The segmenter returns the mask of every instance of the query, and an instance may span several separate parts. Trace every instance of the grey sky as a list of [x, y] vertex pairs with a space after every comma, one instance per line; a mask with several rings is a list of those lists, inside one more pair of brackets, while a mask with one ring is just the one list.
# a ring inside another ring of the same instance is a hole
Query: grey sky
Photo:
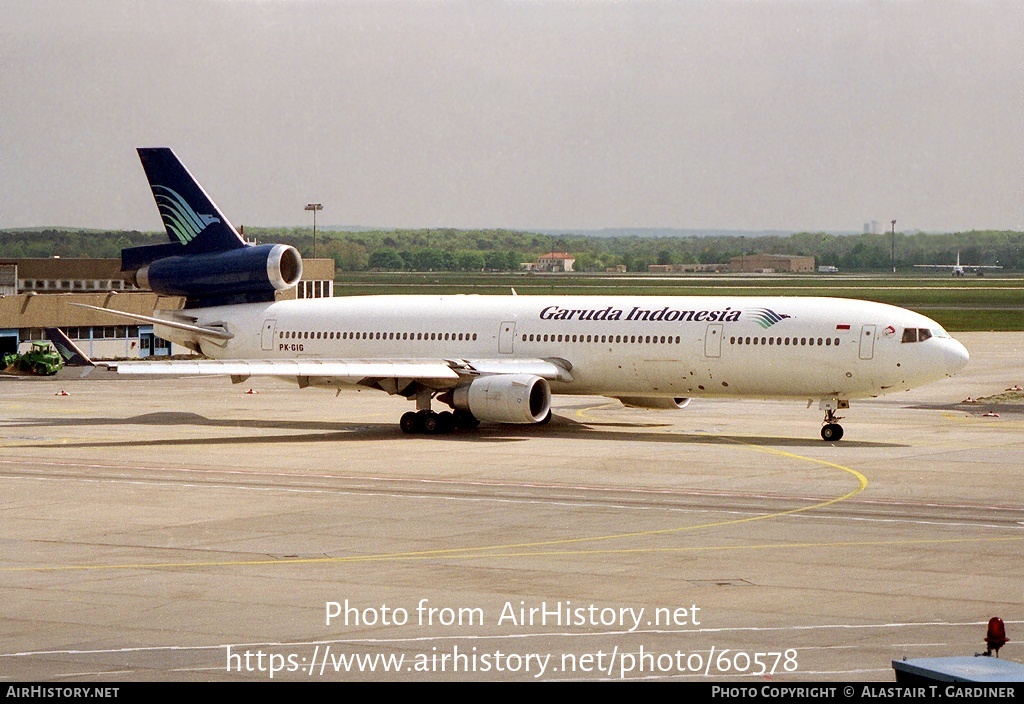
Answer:
[[43, 225], [161, 229], [135, 150], [137, 146], [172, 146], [236, 225], [309, 225], [305, 202], [324, 202], [321, 223], [414, 227], [594, 228], [641, 227], [858, 230], [865, 221], [898, 219], [899, 230], [1024, 229], [1024, 6], [1019, 2], [487, 2], [380, 2], [167, 0], [5, 1], [0, 4], [0, 228]]

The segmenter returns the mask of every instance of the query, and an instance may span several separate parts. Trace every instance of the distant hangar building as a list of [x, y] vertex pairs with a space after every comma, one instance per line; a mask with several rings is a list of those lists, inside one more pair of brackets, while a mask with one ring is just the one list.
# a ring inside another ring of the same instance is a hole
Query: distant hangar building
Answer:
[[[154, 309], [181, 309], [185, 303], [182, 297], [160, 295], [136, 288], [120, 269], [121, 259], [34, 258], [30, 259], [0, 259], [0, 354], [27, 350], [31, 341], [45, 339], [44, 327], [59, 327], [93, 359], [103, 360], [191, 354], [189, 350], [156, 336], [150, 324], [137, 325], [126, 319], [69, 304], [80, 303], [151, 316]], [[278, 299], [329, 297], [333, 295], [334, 263], [332, 259], [303, 260], [303, 280], [294, 288], [279, 293]]]
[[735, 273], [813, 273], [815, 269], [815, 257], [772, 254], [751, 254], [730, 258], [729, 271]]

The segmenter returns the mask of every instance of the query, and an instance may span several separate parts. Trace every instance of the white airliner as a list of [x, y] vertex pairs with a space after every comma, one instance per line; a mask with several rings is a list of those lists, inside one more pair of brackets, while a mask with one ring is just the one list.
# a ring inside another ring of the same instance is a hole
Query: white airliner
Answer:
[[983, 276], [983, 269], [1002, 269], [1002, 265], [962, 265], [960, 262], [960, 252], [957, 252], [957, 257], [955, 265], [941, 264], [919, 264], [914, 266], [918, 268], [935, 268], [951, 270], [951, 275], [955, 277], [960, 277], [965, 276], [966, 271], [973, 271], [979, 276]]
[[[906, 390], [952, 375], [968, 362], [968, 351], [928, 317], [890, 305], [846, 299], [763, 297], [520, 296], [369, 296], [274, 301], [274, 291], [295, 285], [301, 277], [301, 259], [293, 248], [283, 245], [248, 246], [169, 149], [138, 150], [172, 243], [122, 251], [123, 268], [157, 292], [188, 297], [185, 310], [156, 310], [153, 316], [119, 315], [155, 323], [155, 333], [203, 354], [208, 360], [120, 363], [121, 374], [222, 374], [237, 383], [258, 374], [297, 380], [299, 387], [371, 387], [415, 401], [417, 410], [403, 414], [400, 424], [404, 432], [444, 433], [481, 422], [543, 423], [550, 419], [551, 394], [603, 395], [640, 408], [683, 408], [692, 397], [817, 400], [824, 415], [820, 437], [838, 441], [844, 434], [836, 412], [855, 400]], [[453, 411], [433, 412], [432, 402], [448, 405]]]

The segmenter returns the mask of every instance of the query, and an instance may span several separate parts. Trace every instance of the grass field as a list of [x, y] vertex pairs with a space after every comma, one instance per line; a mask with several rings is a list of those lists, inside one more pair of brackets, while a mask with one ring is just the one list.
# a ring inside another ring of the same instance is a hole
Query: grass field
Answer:
[[335, 281], [335, 296], [382, 294], [510, 294], [513, 287], [519, 295], [638, 295], [683, 296], [705, 295], [826, 296], [854, 298], [888, 303], [920, 312], [934, 319], [950, 331], [1024, 331], [1024, 278], [1000, 277], [903, 276], [733, 275], [678, 277], [636, 274], [610, 275], [584, 274], [418, 273], [354, 273], [340, 272]]

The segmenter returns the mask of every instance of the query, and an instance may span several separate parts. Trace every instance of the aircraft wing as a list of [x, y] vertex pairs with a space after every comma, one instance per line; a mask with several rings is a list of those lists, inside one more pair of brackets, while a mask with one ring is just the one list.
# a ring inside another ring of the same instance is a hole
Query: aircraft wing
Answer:
[[948, 264], [915, 264], [915, 268], [935, 268], [951, 270], [951, 269], [958, 268], [966, 270], [989, 269], [1002, 269], [1003, 265], [970, 265]]
[[351, 379], [353, 384], [366, 377], [422, 378], [458, 380], [458, 375], [450, 366], [439, 360], [362, 360], [283, 359], [273, 360], [183, 360], [118, 363], [116, 367], [119, 374], [136, 375], [199, 375], [329, 377], [337, 379]]
[[498, 359], [464, 360], [456, 369], [467, 375], [514, 374], [528, 374], [546, 379], [567, 382], [574, 381], [571, 373], [572, 365], [566, 360], [558, 358], [549, 359]]
[[379, 381], [385, 379], [416, 381], [433, 388], [450, 388], [457, 385], [461, 379], [494, 374], [528, 374], [551, 380], [572, 381], [569, 362], [562, 360], [528, 359], [451, 360], [439, 359], [286, 359], [230, 360], [207, 360], [134, 361], [114, 364], [119, 374], [134, 375], [220, 375], [245, 378], [253, 376], [295, 377], [300, 379], [300, 385], [319, 385], [323, 383], [359, 384], [383, 388]]

